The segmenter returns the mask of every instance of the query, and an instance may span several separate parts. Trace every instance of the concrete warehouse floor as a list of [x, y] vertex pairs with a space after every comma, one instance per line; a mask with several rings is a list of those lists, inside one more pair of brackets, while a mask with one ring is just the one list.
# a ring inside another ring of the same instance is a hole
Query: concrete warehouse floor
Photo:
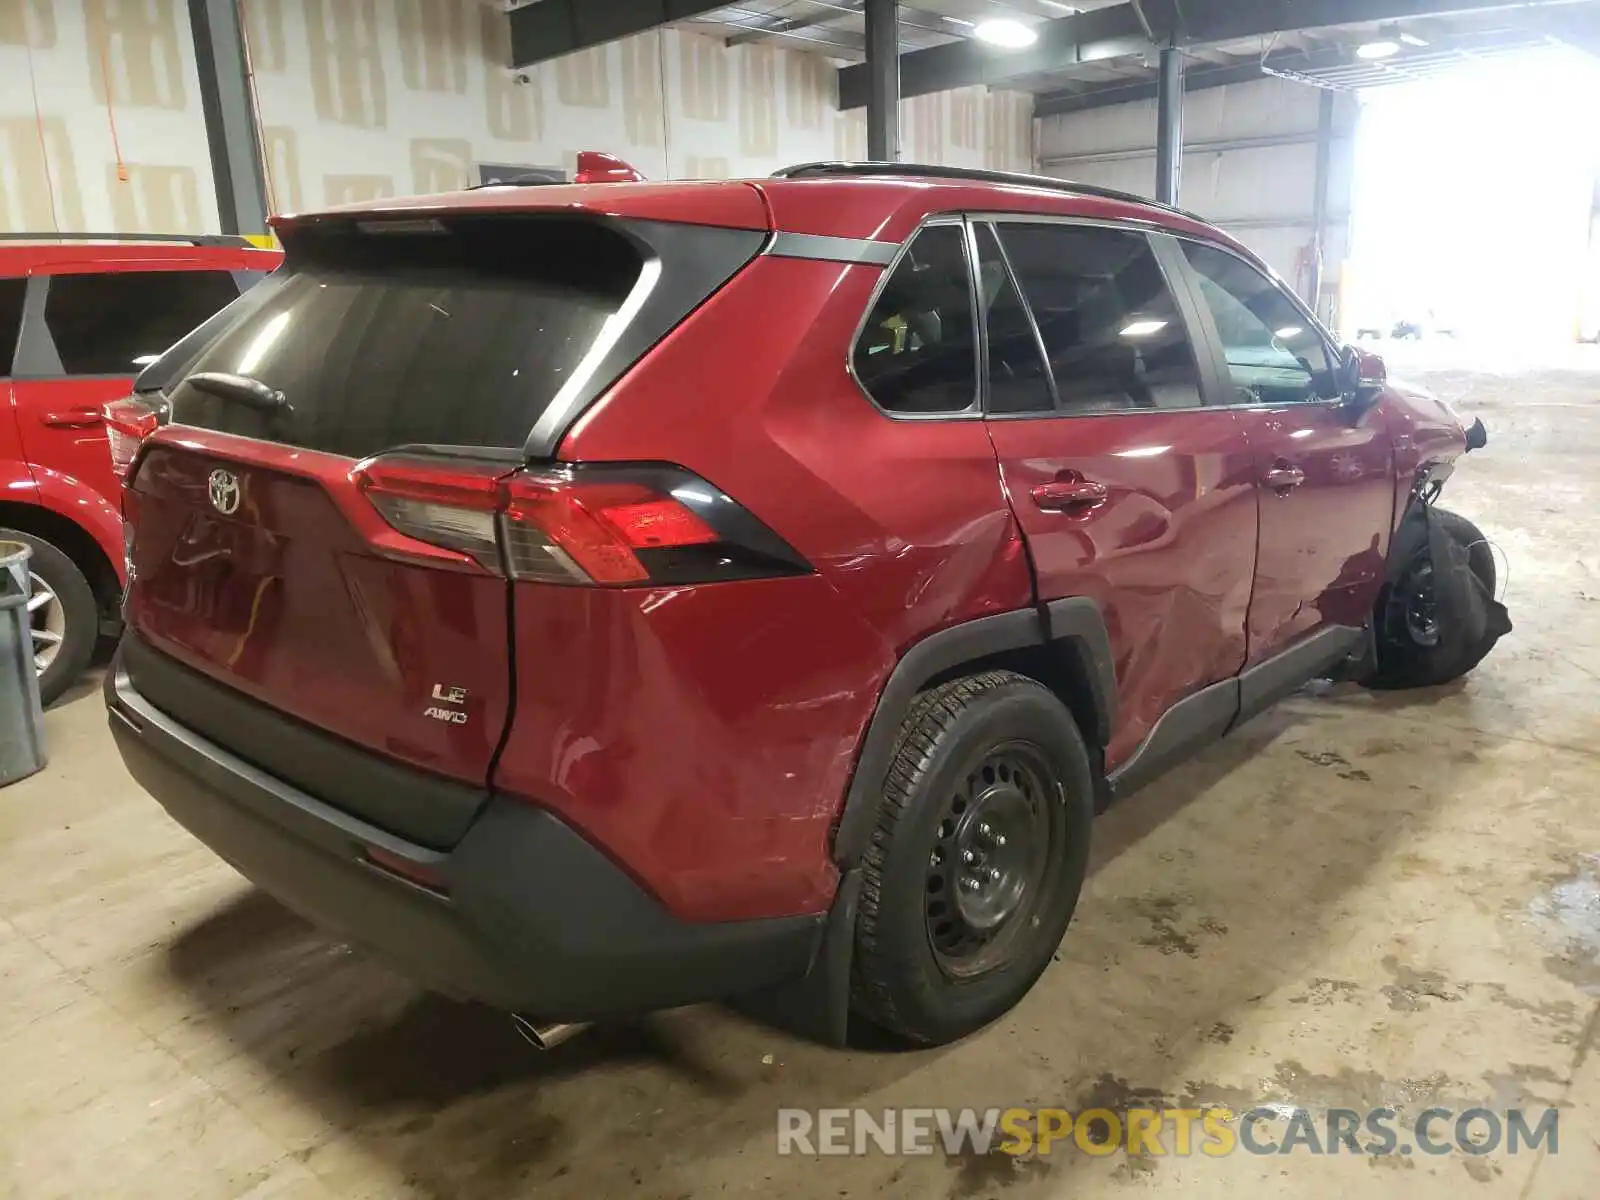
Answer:
[[[1057, 963], [1011, 1020], [954, 1048], [920, 1053], [829, 1052], [712, 1007], [594, 1032], [542, 1057], [519, 1041], [503, 1016], [435, 999], [326, 939], [259, 894], [167, 819], [122, 773], [92, 684], [47, 716], [53, 763], [45, 774], [0, 793], [0, 1195], [35, 1197], [667, 1197], [1077, 1197], [1184, 1189], [1187, 1196], [1372, 1194], [1595, 1197], [1600, 1171], [1600, 488], [1600, 361], [1583, 370], [1432, 374], [1429, 382], [1489, 424], [1492, 446], [1464, 463], [1446, 498], [1482, 523], [1511, 559], [1508, 601], [1518, 629], [1465, 685], [1404, 695], [1314, 688], [1100, 820], [1091, 879]], [[1325, 1106], [1562, 1106], [1560, 1153], [1431, 1158], [1086, 1158], [779, 1159], [774, 1152], [777, 1107], [1158, 1104], [1160, 1099]]]

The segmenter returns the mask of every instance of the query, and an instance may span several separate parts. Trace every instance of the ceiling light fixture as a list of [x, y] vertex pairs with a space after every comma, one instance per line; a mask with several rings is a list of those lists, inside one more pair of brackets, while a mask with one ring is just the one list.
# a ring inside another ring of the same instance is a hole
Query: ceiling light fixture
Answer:
[[1149, 337], [1167, 327], [1168, 321], [1157, 319], [1135, 319], [1120, 330], [1120, 336], [1130, 338]]
[[1400, 50], [1400, 45], [1397, 41], [1386, 39], [1379, 39], [1360, 45], [1356, 50], [1357, 57], [1369, 61], [1386, 59], [1395, 55]]
[[1002, 49], [1016, 50], [1032, 46], [1038, 39], [1037, 31], [1018, 21], [1001, 18], [983, 20], [974, 27], [973, 35], [979, 40]]
[[1425, 47], [1430, 43], [1416, 35], [1408, 32], [1399, 35], [1401, 42], [1414, 47]]

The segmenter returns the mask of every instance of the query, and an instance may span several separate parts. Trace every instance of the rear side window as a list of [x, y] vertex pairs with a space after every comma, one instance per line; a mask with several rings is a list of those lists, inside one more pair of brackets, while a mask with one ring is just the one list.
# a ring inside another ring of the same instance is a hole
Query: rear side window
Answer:
[[0, 278], [0, 378], [11, 375], [20, 328], [26, 280], [22, 278]]
[[966, 411], [974, 405], [977, 393], [974, 306], [963, 228], [957, 224], [926, 227], [913, 240], [885, 282], [853, 350], [853, 364], [857, 379], [882, 409], [898, 415], [948, 414]]
[[188, 364], [184, 373], [215, 372], [252, 378], [282, 392], [291, 408], [287, 416], [274, 416], [181, 383], [171, 393], [175, 421], [356, 457], [407, 443], [520, 448], [540, 415], [568, 385], [581, 388], [614, 333], [613, 324], [645, 266], [636, 244], [614, 229], [590, 220], [541, 218], [516, 220], [415, 221], [395, 222], [390, 233], [380, 221], [347, 222], [302, 233], [290, 241], [288, 267], [242, 305], [240, 317]]
[[988, 357], [988, 412], [1001, 415], [1053, 411], [1054, 399], [1035, 330], [991, 228], [983, 224], [975, 227], [978, 255], [978, 279], [986, 322]]
[[66, 375], [134, 375], [198, 325], [238, 297], [239, 288], [232, 274], [226, 271], [189, 271], [177, 270], [54, 275], [50, 278], [44, 318]]
[[997, 229], [1040, 331], [1064, 414], [1193, 408], [1201, 404], [1198, 370], [1184, 322], [1147, 238], [1142, 233], [1088, 226], [1001, 223]]

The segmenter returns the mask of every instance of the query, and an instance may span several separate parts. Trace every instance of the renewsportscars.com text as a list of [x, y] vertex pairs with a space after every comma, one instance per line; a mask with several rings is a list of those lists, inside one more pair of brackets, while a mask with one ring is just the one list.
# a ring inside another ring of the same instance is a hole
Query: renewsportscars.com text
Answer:
[[1220, 1107], [1073, 1111], [1052, 1108], [960, 1109], [939, 1108], [778, 1110], [776, 1135], [778, 1154], [820, 1156], [1042, 1154], [1073, 1152], [1102, 1157], [1122, 1150], [1131, 1155], [1224, 1157], [1240, 1152], [1256, 1155], [1424, 1155], [1559, 1152], [1559, 1112], [1555, 1109], [1509, 1110], [1429, 1108], [1409, 1115], [1387, 1107], [1367, 1110], [1333, 1108], [1320, 1113], [1279, 1103], [1239, 1111]]

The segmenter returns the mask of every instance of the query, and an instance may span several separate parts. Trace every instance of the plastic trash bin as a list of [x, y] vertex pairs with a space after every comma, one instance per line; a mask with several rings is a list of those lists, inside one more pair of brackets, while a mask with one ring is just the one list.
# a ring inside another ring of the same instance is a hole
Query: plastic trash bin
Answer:
[[27, 563], [32, 549], [22, 542], [0, 539], [0, 787], [37, 773], [46, 763], [42, 715], [29, 609], [30, 579]]

